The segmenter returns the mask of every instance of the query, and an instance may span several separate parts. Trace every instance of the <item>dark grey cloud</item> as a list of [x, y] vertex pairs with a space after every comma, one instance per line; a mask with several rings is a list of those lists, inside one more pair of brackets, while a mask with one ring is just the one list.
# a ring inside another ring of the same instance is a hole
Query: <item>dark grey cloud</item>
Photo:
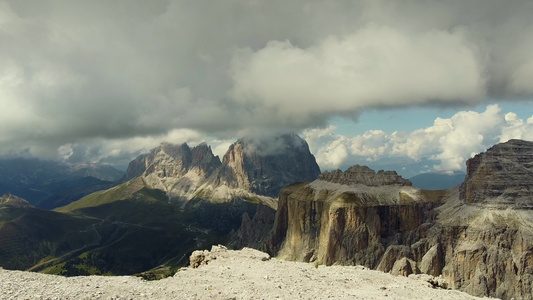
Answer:
[[478, 103], [487, 98], [517, 99], [532, 97], [533, 89], [529, 79], [533, 77], [533, 35], [533, 4], [529, 1], [266, 1], [259, 0], [197, 1], [14, 1], [0, 1], [0, 147], [2, 155], [24, 152], [39, 156], [56, 157], [60, 146], [99, 150], [83, 152], [95, 159], [103, 159], [128, 153], [127, 141], [148, 147], [160, 139], [197, 140], [202, 134], [222, 138], [260, 129], [282, 132], [323, 125], [334, 115], [354, 116], [368, 108], [416, 105], [449, 105]]

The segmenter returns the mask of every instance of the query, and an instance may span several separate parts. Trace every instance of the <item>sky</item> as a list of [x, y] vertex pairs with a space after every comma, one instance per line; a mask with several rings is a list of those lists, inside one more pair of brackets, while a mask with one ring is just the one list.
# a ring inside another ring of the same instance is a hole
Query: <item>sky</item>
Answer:
[[345, 168], [354, 164], [366, 164], [375, 168], [393, 169], [407, 177], [423, 172], [450, 172], [463, 170], [467, 159], [497, 143], [513, 138], [533, 140], [533, 34], [533, 2], [481, 0], [463, 1], [311, 1], [244, 0], [146, 1], [52, 1], [0, 0], [0, 157], [24, 156], [80, 162], [89, 161], [124, 166], [134, 157], [165, 141], [176, 143], [187, 142], [192, 145], [206, 141], [219, 156], [239, 137], [296, 132], [306, 139], [322, 170]]

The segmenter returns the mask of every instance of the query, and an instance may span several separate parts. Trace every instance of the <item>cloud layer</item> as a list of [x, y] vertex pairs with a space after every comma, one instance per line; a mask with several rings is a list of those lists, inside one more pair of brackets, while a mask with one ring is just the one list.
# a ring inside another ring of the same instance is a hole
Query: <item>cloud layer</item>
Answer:
[[[487, 99], [518, 99], [532, 97], [533, 89], [529, 79], [533, 77], [533, 40], [533, 4], [529, 1], [303, 1], [230, 0], [226, 1], [175, 1], [157, 0], [139, 3], [128, 1], [44, 1], [0, 0], [0, 104], [0, 155], [26, 154], [51, 158], [73, 145], [86, 145], [99, 150], [89, 151], [88, 158], [109, 157], [118, 152], [129, 152], [130, 142], [159, 139], [183, 133], [177, 140], [195, 140], [191, 136], [209, 135], [220, 138], [233, 137], [258, 130], [273, 131], [294, 131], [325, 126], [332, 117], [340, 115], [356, 118], [364, 109], [418, 105], [436, 105], [475, 104]], [[340, 146], [331, 148], [331, 165], [354, 150]], [[375, 139], [384, 138], [377, 132], [369, 133]]]
[[362, 164], [369, 163], [383, 159], [395, 158], [415, 162], [424, 160], [432, 163], [426, 171], [449, 171], [464, 170], [466, 160], [499, 142], [505, 142], [511, 139], [518, 139], [533, 140], [533, 116], [525, 120], [520, 119], [515, 113], [511, 112], [504, 114], [498, 105], [489, 105], [484, 112], [464, 111], [458, 112], [448, 119], [437, 118], [432, 126], [410, 132], [394, 132], [390, 133], [379, 130], [370, 130], [361, 135], [352, 137], [336, 134], [336, 126], [330, 126], [324, 129], [312, 129], [304, 131], [304, 135], [317, 159], [322, 169], [333, 169], [357, 163]]

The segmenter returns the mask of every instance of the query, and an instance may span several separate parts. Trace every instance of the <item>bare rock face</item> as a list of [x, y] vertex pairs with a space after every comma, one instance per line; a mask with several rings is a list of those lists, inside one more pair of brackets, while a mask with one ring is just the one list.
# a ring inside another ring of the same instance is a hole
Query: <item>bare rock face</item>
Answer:
[[328, 265], [337, 264], [358, 264], [386, 272], [402, 275], [422, 273], [433, 278], [439, 277], [437, 285], [461, 290], [477, 296], [488, 296], [506, 299], [533, 299], [533, 214], [530, 190], [533, 186], [533, 143], [512, 140], [496, 146], [468, 161], [468, 173], [463, 186], [444, 191], [425, 191], [414, 188], [406, 181], [389, 172], [374, 172], [365, 167], [355, 166], [345, 172], [337, 171], [324, 173], [315, 182], [295, 184], [282, 189], [268, 251], [282, 258]]
[[497, 207], [508, 207], [529, 209], [533, 209], [533, 195], [532, 191], [533, 173], [533, 142], [518, 140], [512, 140], [492, 147], [484, 153], [480, 153], [467, 161], [467, 173], [465, 182], [461, 186], [461, 197], [466, 203]]
[[162, 145], [152, 150], [149, 155], [145, 158], [145, 162], [146, 168], [143, 174], [145, 177], [153, 174], [160, 178], [171, 177], [179, 177], [183, 176], [192, 169], [196, 169], [197, 173], [207, 176], [220, 165], [220, 160], [212, 154], [210, 147], [205, 144], [201, 144], [191, 149], [187, 144], [175, 145], [167, 143], [163, 143]]
[[412, 274], [418, 274], [420, 273], [416, 265], [416, 262], [412, 260], [405, 257], [400, 259], [395, 262], [391, 271], [391, 274], [394, 275], [398, 276], [399, 275], [407, 277]]
[[244, 189], [256, 194], [274, 197], [278, 197], [280, 189], [295, 182], [310, 181], [315, 180], [321, 172], [314, 157], [310, 152], [307, 143], [296, 134], [286, 134], [278, 137], [258, 138], [243, 138], [231, 145], [223, 159], [223, 167], [220, 173], [219, 180], [231, 186]]
[[126, 182], [141, 176], [145, 171], [146, 169], [146, 158], [147, 158], [149, 154], [144, 154], [140, 155], [129, 163], [127, 170], [123, 177], [122, 176], [121, 182]]
[[131, 161], [122, 181], [128, 181], [135, 178], [152, 174], [160, 178], [171, 177], [179, 177], [184, 176], [191, 169], [196, 168], [201, 173], [205, 175], [210, 175], [221, 163], [218, 157], [214, 156], [209, 146], [203, 143], [191, 149], [187, 144], [176, 145], [168, 143], [163, 143], [162, 145], [151, 150], [150, 153], [141, 155], [132, 161]]
[[[192, 253], [190, 257], [190, 268], [197, 268], [201, 266], [207, 265], [211, 262], [218, 259], [222, 259], [234, 256], [234, 251], [228, 250], [225, 246], [221, 245], [213, 245], [210, 251], [206, 250], [197, 250]], [[267, 261], [271, 259], [270, 255], [266, 253], [253, 249], [249, 248], [243, 248], [240, 253], [242, 253], [242, 257], [245, 258], [260, 261]]]
[[276, 211], [268, 206], [260, 203], [257, 207], [255, 214], [252, 219], [250, 217], [248, 213], [243, 213], [241, 227], [233, 235], [229, 244], [229, 247], [236, 249], [240, 249], [244, 247], [248, 247], [265, 251], [267, 250], [266, 246], [271, 232], [275, 217]]

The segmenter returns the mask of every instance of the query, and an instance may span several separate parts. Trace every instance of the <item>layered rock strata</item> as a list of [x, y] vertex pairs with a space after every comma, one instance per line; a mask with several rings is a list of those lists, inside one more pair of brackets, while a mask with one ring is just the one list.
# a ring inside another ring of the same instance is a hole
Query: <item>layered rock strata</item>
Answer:
[[474, 157], [467, 162], [468, 172], [465, 182], [461, 187], [443, 191], [427, 191], [415, 189], [404, 179], [395, 177], [393, 173], [374, 172], [365, 167], [355, 166], [345, 172], [335, 171], [321, 175], [318, 180], [310, 183], [294, 184], [282, 190], [269, 247], [270, 253], [288, 259], [328, 265], [337, 264], [359, 264], [375, 269], [399, 275], [405, 275], [422, 273], [434, 276], [442, 276], [450, 287], [480, 296], [484, 295], [507, 299], [533, 299], [533, 212], [530, 208], [531, 198], [529, 190], [532, 185], [533, 143], [516, 140], [510, 140]]
[[460, 192], [460, 196], [463, 201], [469, 204], [480, 204], [486, 207], [505, 208], [514, 208], [533, 209], [533, 142], [518, 140], [509, 140], [511, 141], [494, 146], [485, 153], [478, 154], [467, 161], [467, 173], [465, 182], [461, 185]]

